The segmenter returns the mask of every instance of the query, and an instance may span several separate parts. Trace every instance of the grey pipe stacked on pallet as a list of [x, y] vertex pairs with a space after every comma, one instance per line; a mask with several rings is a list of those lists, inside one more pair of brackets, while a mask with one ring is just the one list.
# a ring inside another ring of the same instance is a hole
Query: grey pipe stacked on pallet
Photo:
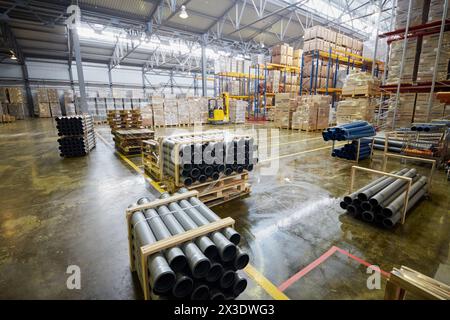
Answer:
[[[174, 178], [178, 168], [179, 176], [179, 180], [187, 187], [198, 181], [202, 183], [209, 180], [213, 181], [219, 179], [221, 174], [228, 176], [234, 172], [241, 173], [245, 170], [252, 171], [257, 160], [255, 159], [254, 154], [256, 147], [252, 138], [235, 138], [228, 141], [218, 141], [201, 143], [190, 141], [189, 139], [173, 140], [169, 137], [163, 141], [162, 151], [163, 171]], [[174, 148], [178, 143], [179, 149], [178, 155], [174, 155]], [[178, 156], [178, 163], [176, 163], [176, 156]]]
[[[222, 231], [214, 232], [207, 236], [201, 236], [196, 239], [152, 255], [148, 258], [149, 268], [149, 285], [152, 293], [164, 299], [182, 299], [203, 300], [210, 299], [214, 300], [233, 299], [242, 293], [247, 285], [247, 280], [237, 273], [249, 263], [249, 256], [237, 246], [241, 236], [232, 228], [227, 228]], [[198, 227], [219, 219], [215, 213], [206, 213], [209, 218], [217, 217], [217, 219], [209, 220], [204, 214], [206, 206], [196, 198], [195, 205], [190, 200], [182, 200], [157, 207], [134, 212], [131, 218], [133, 251], [136, 270], [141, 279], [139, 252], [140, 247]], [[138, 200], [138, 204], [144, 204], [150, 202], [148, 198], [142, 198]], [[170, 197], [168, 193], [163, 193], [160, 198]], [[182, 187], [181, 193], [188, 191]], [[238, 243], [233, 243], [230, 239]]]
[[[407, 180], [384, 176], [373, 181], [364, 187], [344, 197], [340, 203], [340, 207], [347, 210], [348, 214], [353, 217], [388, 228], [394, 227], [400, 220], [403, 214], [405, 197], [408, 184]], [[412, 178], [413, 182], [408, 197], [408, 203], [407, 212], [426, 194], [427, 182], [426, 177], [418, 175], [415, 169], [404, 169], [392, 173], [397, 175]]]

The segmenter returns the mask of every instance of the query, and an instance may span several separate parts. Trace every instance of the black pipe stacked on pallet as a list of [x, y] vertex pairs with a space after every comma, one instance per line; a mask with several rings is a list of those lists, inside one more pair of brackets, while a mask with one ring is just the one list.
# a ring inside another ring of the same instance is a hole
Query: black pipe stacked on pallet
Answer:
[[[237, 272], [247, 266], [250, 257], [238, 247], [241, 236], [233, 229], [229, 227], [223, 230], [217, 231], [155, 254], [148, 256], [149, 288], [153, 295], [160, 299], [218, 300], [233, 299], [240, 295], [247, 287], [247, 280]], [[134, 212], [131, 217], [132, 235], [132, 250], [134, 257], [136, 271], [141, 279], [141, 261], [139, 251], [141, 247], [197, 227], [221, 219], [195, 196], [187, 199], [150, 209]], [[137, 203], [143, 204], [150, 202], [149, 198], [140, 198]], [[168, 193], [163, 193], [160, 198], [170, 197]], [[181, 188], [179, 193], [187, 192], [186, 188]]]
[[[404, 203], [408, 182], [405, 180], [392, 177], [384, 176], [373, 181], [364, 187], [344, 197], [340, 203], [341, 208], [347, 210], [347, 214], [355, 218], [387, 228], [392, 228], [401, 220], [404, 209]], [[393, 173], [397, 175], [412, 178], [413, 182], [408, 197], [408, 203], [407, 212], [426, 195], [427, 187], [427, 178], [417, 174], [416, 170], [405, 168], [401, 170]]]
[[93, 120], [91, 115], [80, 115], [78, 116], [72, 116], [56, 117], [57, 126], [59, 139], [58, 139], [60, 154], [61, 157], [77, 157], [86, 155], [94, 148], [96, 143], [95, 138]]
[[[201, 143], [197, 142], [191, 142], [187, 139], [183, 141], [176, 140], [169, 137], [163, 141], [162, 153], [163, 169], [164, 173], [175, 178], [176, 170], [178, 166], [179, 179], [185, 186], [189, 186], [196, 182], [202, 183], [208, 181], [218, 180], [221, 175], [229, 176], [234, 173], [241, 173], [245, 171], [252, 171], [257, 161], [255, 154], [257, 147], [254, 143], [254, 139], [249, 137], [243, 138], [239, 137], [228, 140]], [[178, 147], [178, 162], [174, 153], [176, 144]]]

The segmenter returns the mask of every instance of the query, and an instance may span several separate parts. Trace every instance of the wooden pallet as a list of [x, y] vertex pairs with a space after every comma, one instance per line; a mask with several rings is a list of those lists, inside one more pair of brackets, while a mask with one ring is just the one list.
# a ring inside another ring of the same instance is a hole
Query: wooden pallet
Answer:
[[[212, 204], [217, 205], [217, 202], [223, 203], [242, 196], [247, 195], [251, 192], [251, 188], [248, 182], [248, 172], [244, 172], [239, 174], [235, 174], [228, 176], [223, 176], [218, 180], [201, 183], [196, 183], [190, 186], [186, 187], [189, 190], [194, 190], [198, 192], [200, 200], [209, 206]], [[176, 192], [180, 187], [176, 187], [172, 179], [166, 179], [162, 181], [166, 186], [168, 191], [172, 193]]]
[[[148, 260], [148, 256], [179, 245], [197, 238], [228, 227], [234, 227], [235, 221], [229, 217], [216, 221], [165, 239], [154, 243], [142, 246], [137, 251], [139, 256], [135, 258], [135, 248], [133, 243], [134, 235], [134, 230], [131, 221], [132, 214], [137, 211], [154, 208], [174, 202], [198, 196], [197, 191], [193, 191], [176, 195], [164, 199], [160, 199], [141, 205], [131, 207], [126, 210], [126, 215], [128, 234], [128, 244], [129, 250], [130, 268], [132, 272], [137, 272], [138, 277], [143, 291], [145, 300], [151, 299], [151, 289], [149, 285]], [[140, 270], [136, 270], [136, 258], [140, 260]]]

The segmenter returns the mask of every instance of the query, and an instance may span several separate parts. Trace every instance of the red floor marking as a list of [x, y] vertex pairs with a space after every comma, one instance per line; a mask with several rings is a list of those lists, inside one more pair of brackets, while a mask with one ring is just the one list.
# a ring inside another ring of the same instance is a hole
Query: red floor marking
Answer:
[[[337, 251], [355, 260], [361, 264], [362, 264], [368, 267], [372, 265], [373, 265], [362, 259], [353, 255], [350, 253], [340, 248], [336, 247], [335, 247]], [[389, 273], [380, 269], [380, 272], [384, 277], [389, 278]]]
[[336, 250], [336, 246], [333, 246], [326, 252], [321, 256], [304, 268], [287, 280], [281, 284], [278, 288], [281, 292], [285, 290], [290, 286], [301, 278], [322, 263], [332, 255], [334, 254]]
[[[317, 267], [325, 261], [337, 251], [362, 264], [368, 267], [373, 265], [362, 259], [353, 255], [349, 252], [335, 246], [332, 246], [331, 248], [318, 258], [314, 261], [284, 282], [277, 288], [281, 291], [284, 291], [294, 283], [311, 271]], [[389, 273], [380, 269], [380, 273], [387, 278], [389, 277]]]

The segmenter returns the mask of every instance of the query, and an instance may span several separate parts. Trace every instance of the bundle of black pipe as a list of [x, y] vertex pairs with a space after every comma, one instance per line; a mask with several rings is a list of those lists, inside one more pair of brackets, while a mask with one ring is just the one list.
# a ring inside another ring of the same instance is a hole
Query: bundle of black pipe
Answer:
[[374, 136], [376, 133], [374, 127], [365, 121], [356, 121], [354, 122], [334, 127], [328, 128], [322, 132], [322, 134], [324, 141], [334, 140], [338, 141], [342, 141], [358, 139], [363, 137], [367, 137]]
[[93, 122], [91, 117], [85, 116], [70, 116], [66, 117], [56, 117], [55, 119], [57, 124], [56, 126], [58, 130], [58, 136], [75, 135], [80, 135], [84, 134], [88, 130], [93, 129]]
[[61, 157], [75, 157], [87, 155], [91, 149], [95, 147], [95, 137], [93, 129], [92, 116], [82, 115], [84, 116], [64, 117], [60, 117], [56, 118], [57, 123], [58, 135], [62, 137], [58, 139], [60, 153]]
[[[185, 186], [189, 186], [198, 181], [201, 183], [208, 181], [213, 181], [219, 179], [221, 175], [230, 175], [234, 172], [241, 173], [245, 170], [252, 171], [256, 162], [255, 154], [256, 146], [252, 138], [238, 138], [227, 141], [220, 141], [200, 143], [188, 139], [180, 140], [173, 140], [168, 138], [163, 141], [163, 153], [162, 157], [163, 161], [163, 169], [166, 174], [175, 178], [176, 172], [180, 172], [178, 178]], [[176, 147], [179, 154], [175, 154]]]
[[[404, 204], [408, 183], [406, 180], [393, 177], [384, 176], [373, 181], [364, 187], [343, 198], [340, 204], [341, 208], [346, 209], [349, 215], [362, 220], [368, 222], [388, 228], [394, 227], [401, 219], [404, 209]], [[415, 169], [409, 169], [405, 168], [401, 170], [393, 173], [397, 175], [412, 178], [413, 182], [408, 197], [408, 203], [407, 212], [426, 194], [427, 182], [426, 177], [418, 175]]]
[[[356, 160], [358, 152], [358, 141], [352, 141], [351, 143], [347, 144], [340, 148], [333, 149], [332, 156], [335, 157], [343, 158], [349, 160]], [[361, 141], [360, 146], [359, 156], [359, 160], [362, 160], [367, 158], [370, 156], [371, 150], [369, 141]]]
[[[224, 229], [165, 250], [148, 258], [149, 266], [149, 283], [152, 293], [166, 299], [188, 299], [197, 300], [234, 298], [240, 295], [245, 289], [248, 281], [240, 275], [239, 271], [247, 266], [250, 257], [238, 247], [240, 236], [232, 227]], [[144, 245], [150, 244], [219, 219], [217, 215], [196, 198], [189, 198], [157, 207], [136, 212], [131, 216], [132, 234], [132, 248], [135, 259], [135, 268], [141, 278], [141, 271], [139, 253], [139, 248]], [[144, 204], [151, 201], [147, 198], [138, 199], [138, 204]], [[164, 193], [160, 198], [169, 198], [170, 194]], [[183, 193], [187, 190], [182, 188], [179, 193]]]
[[411, 131], [426, 132], [437, 132], [442, 130], [444, 126], [444, 125], [436, 123], [416, 123], [411, 126]]

